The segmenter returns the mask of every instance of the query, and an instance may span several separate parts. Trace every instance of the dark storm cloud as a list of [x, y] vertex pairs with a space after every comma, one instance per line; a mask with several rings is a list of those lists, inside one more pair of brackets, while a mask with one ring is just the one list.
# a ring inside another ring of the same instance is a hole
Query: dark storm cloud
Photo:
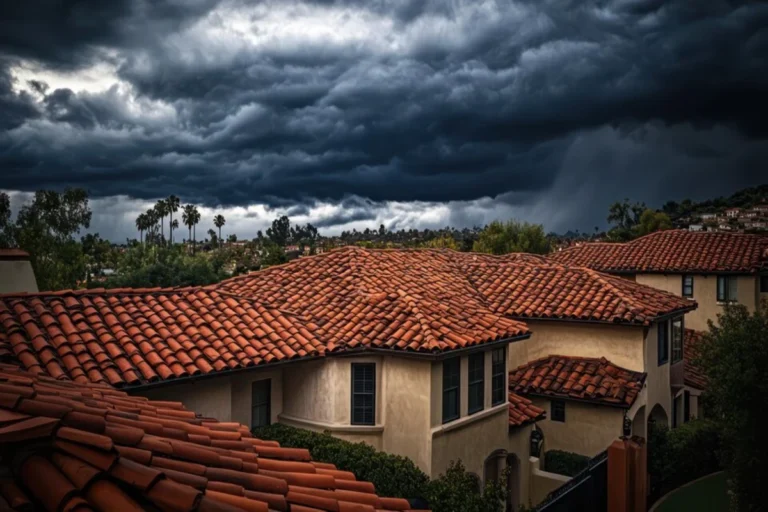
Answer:
[[[711, 176], [743, 183], [758, 182], [768, 125], [759, 107], [768, 91], [768, 6], [761, 2], [626, 0], [587, 2], [564, 0], [503, 2], [389, 1], [233, 2], [168, 2], [50, 3], [0, 7], [0, 20], [26, 20], [24, 24], [0, 22], [0, 52], [7, 56], [0, 64], [0, 150], [4, 189], [31, 190], [41, 186], [82, 185], [98, 196], [124, 194], [141, 199], [173, 194], [208, 205], [239, 206], [262, 202], [278, 209], [300, 202], [299, 216], [320, 199], [337, 203], [352, 195], [369, 199], [371, 204], [345, 204], [345, 213], [323, 219], [323, 227], [370, 219], [386, 201], [475, 201], [487, 196], [508, 207], [537, 205], [545, 194], [599, 179], [594, 194], [614, 194], [610, 173], [643, 181], [643, 197], [667, 199], [664, 173], [679, 173], [681, 182], [690, 181], [702, 167]], [[19, 59], [31, 59], [52, 69], [78, 70], [97, 62], [111, 62], [122, 85], [100, 92], [76, 91], [40, 81], [28, 84], [31, 94], [15, 90], [9, 69]], [[462, 223], [476, 223], [487, 214], [468, 210], [453, 214]], [[593, 200], [577, 214], [591, 220], [605, 205]], [[627, 154], [606, 153], [597, 143], [608, 140]], [[314, 29], [335, 23], [332, 35], [314, 36]], [[691, 127], [684, 137], [671, 137], [680, 126]], [[730, 145], [712, 143], [727, 132]], [[655, 140], [642, 139], [649, 129]]]

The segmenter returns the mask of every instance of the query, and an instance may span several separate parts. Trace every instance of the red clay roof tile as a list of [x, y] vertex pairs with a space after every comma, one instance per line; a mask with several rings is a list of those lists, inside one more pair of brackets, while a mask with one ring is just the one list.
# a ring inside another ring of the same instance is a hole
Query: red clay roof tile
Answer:
[[698, 346], [701, 342], [704, 333], [690, 329], [685, 329], [684, 334], [683, 352], [684, 362], [684, 384], [700, 390], [706, 389], [707, 385], [707, 380], [703, 370], [695, 363], [698, 356]]
[[546, 414], [544, 410], [533, 405], [531, 401], [510, 391], [509, 394], [509, 423], [510, 427], [518, 427], [530, 424], [545, 418]]
[[[375, 507], [387, 510], [401, 510], [405, 500], [386, 500], [376, 496], [372, 483], [356, 481], [352, 473], [337, 470], [333, 465], [310, 461], [308, 450], [296, 448], [281, 448], [278, 443], [253, 438], [245, 426], [231, 422], [222, 423], [194, 416], [179, 403], [154, 402], [142, 397], [134, 397], [101, 384], [77, 384], [34, 375], [0, 363], [0, 385], [6, 386], [10, 399], [0, 402], [1, 428], [29, 434], [0, 439], [0, 451], [11, 459], [22, 458], [23, 463], [2, 469], [11, 479], [0, 478], [0, 503], [4, 500], [14, 506], [23, 507], [25, 503], [39, 503], [56, 510], [117, 509], [132, 512], [143, 510], [148, 501], [161, 510], [232, 512], [239, 510], [277, 510], [294, 512], [309, 504], [326, 511], [371, 510]], [[75, 407], [87, 404], [94, 414], [71, 412], [59, 419], [18, 413], [24, 400], [43, 403], [64, 397]], [[186, 429], [205, 434], [193, 434], [187, 442], [163, 436], [170, 431], [186, 433]], [[206, 446], [210, 439], [222, 435], [230, 439], [220, 446]], [[139, 412], [133, 420], [120, 416], [132, 414], [116, 412], [118, 407]], [[98, 418], [101, 422], [79, 420], [70, 422], [74, 415]], [[29, 421], [46, 425], [44, 432]], [[131, 426], [122, 425], [119, 421], [132, 422]], [[204, 465], [190, 460], [205, 460]], [[172, 424], [176, 427], [164, 427], [160, 424]]]
[[604, 358], [584, 358], [552, 355], [525, 364], [510, 372], [509, 377], [509, 391], [521, 395], [535, 395], [547, 397], [590, 401], [598, 404], [611, 405], [628, 408], [633, 404], [643, 386], [646, 374], [625, 369], [615, 365]]
[[671, 230], [656, 232], [625, 243], [587, 243], [569, 248], [557, 253], [550, 255], [550, 259], [557, 262], [572, 265], [586, 266], [600, 271], [622, 273], [667, 272], [703, 273], [726, 272], [752, 273], [768, 264], [768, 236], [763, 235], [708, 232], [692, 232], [685, 230]]

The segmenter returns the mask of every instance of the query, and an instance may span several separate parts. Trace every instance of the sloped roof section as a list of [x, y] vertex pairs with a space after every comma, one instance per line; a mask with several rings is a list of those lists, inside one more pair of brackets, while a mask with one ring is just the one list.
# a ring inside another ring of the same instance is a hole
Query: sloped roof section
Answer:
[[586, 243], [550, 255], [551, 260], [560, 263], [587, 267], [606, 272], [650, 273], [659, 272], [714, 273], [723, 272], [753, 273], [768, 265], [768, 235], [707, 232], [693, 232], [685, 230], [670, 230], [653, 233], [626, 243]]
[[618, 406], [628, 408], [633, 404], [641, 390], [646, 377], [645, 373], [632, 371], [618, 366], [603, 358], [588, 358], [551, 355], [520, 366], [509, 374], [509, 391], [522, 395], [536, 395], [554, 398], [573, 399], [593, 402], [597, 404]]
[[0, 364], [0, 510], [117, 510], [129, 512], [152, 510], [180, 512], [289, 511], [293, 512], [407, 510], [411, 507], [406, 500], [376, 496], [373, 484], [357, 480], [355, 475], [329, 464], [313, 461], [306, 449], [280, 447], [278, 443], [254, 438], [245, 426], [201, 417], [176, 402], [161, 402], [128, 395], [105, 385], [64, 382]]
[[690, 329], [685, 329], [684, 334], [683, 352], [684, 362], [684, 384], [700, 390], [706, 389], [707, 385], [707, 380], [703, 370], [695, 363], [698, 356], [698, 347], [705, 333]]
[[56, 378], [69, 378], [78, 383], [95, 382], [118, 386], [134, 385], [321, 355], [326, 347], [295, 317], [252, 300], [232, 297], [218, 291], [190, 288], [173, 290], [119, 290], [71, 292], [9, 296], [0, 296], [0, 360], [17, 363], [34, 374], [44, 372]]
[[508, 392], [509, 404], [509, 424], [511, 428], [520, 427], [534, 423], [546, 417], [546, 411], [533, 405], [532, 401], [515, 393]]

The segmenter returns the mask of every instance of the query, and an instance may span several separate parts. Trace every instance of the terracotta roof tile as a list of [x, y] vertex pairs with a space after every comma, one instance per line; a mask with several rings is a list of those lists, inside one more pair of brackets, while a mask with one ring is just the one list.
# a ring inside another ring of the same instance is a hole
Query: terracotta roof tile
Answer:
[[564, 264], [584, 266], [607, 272], [630, 272], [634, 273], [651, 272], [678, 272], [695, 273], [734, 272], [751, 273], [768, 264], [768, 236], [763, 235], [708, 232], [692, 232], [685, 230], [670, 230], [653, 233], [626, 243], [587, 243], [569, 248], [549, 256], [551, 260]]
[[547, 413], [543, 410], [533, 405], [532, 401], [513, 392], [509, 392], [509, 423], [510, 427], [518, 427], [530, 424], [545, 418]]
[[684, 334], [683, 352], [684, 362], [684, 384], [700, 390], [706, 389], [707, 385], [707, 380], [705, 375], [701, 368], [694, 363], [698, 355], [698, 351], [697, 347], [705, 333], [690, 329], [685, 329]]
[[604, 358], [585, 358], [551, 355], [522, 365], [509, 373], [509, 391], [522, 395], [536, 395], [554, 398], [573, 399], [628, 408], [633, 404], [644, 384], [646, 374], [625, 369], [614, 364]]
[[[232, 422], [222, 423], [196, 416], [179, 403], [150, 401], [142, 397], [133, 397], [106, 385], [86, 383], [80, 384], [35, 375], [12, 366], [0, 364], [0, 385], [12, 399], [0, 401], [0, 476], [0, 500], [19, 510], [71, 510], [78, 507], [83, 509], [137, 511], [153, 507], [162, 510], [217, 512], [250, 510], [265, 512], [270, 509], [296, 512], [304, 507], [322, 511], [362, 510], [401, 510], [408, 505], [405, 500], [379, 498], [370, 482], [358, 482], [352, 473], [338, 471], [334, 465], [311, 462], [307, 449], [281, 448], [278, 443], [253, 438], [245, 426]], [[24, 402], [47, 403], [49, 399], [63, 397], [75, 404], [87, 404], [96, 414], [69, 412], [62, 415], [44, 416], [46, 409], [37, 406], [24, 413], [18, 412]], [[199, 432], [185, 441], [162, 435], [169, 430]], [[126, 426], [122, 421], [131, 421], [116, 412], [118, 407], [136, 411], [134, 426]], [[233, 438], [234, 444], [210, 446], [204, 442], [222, 435]], [[83, 415], [98, 418], [100, 422], [82, 421]], [[164, 422], [176, 426], [164, 428]]]

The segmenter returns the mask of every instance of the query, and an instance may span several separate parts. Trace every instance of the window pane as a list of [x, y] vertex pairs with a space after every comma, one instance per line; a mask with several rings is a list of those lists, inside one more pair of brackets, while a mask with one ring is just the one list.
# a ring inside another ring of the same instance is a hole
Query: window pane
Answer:
[[672, 324], [672, 362], [675, 363], [683, 359], [683, 322], [682, 318], [674, 320]]
[[352, 363], [352, 424], [356, 424], [371, 425], [375, 424], [375, 364], [371, 363]]
[[688, 275], [684, 275], [683, 280], [682, 293], [684, 297], [693, 297], [693, 276]]
[[551, 417], [552, 421], [565, 422], [565, 402], [561, 400], [551, 400]]
[[253, 427], [270, 425], [271, 421], [271, 380], [267, 379], [252, 383], [252, 415], [251, 422]]
[[760, 293], [768, 293], [768, 276], [761, 276], [760, 279]]
[[484, 405], [484, 365], [485, 353], [471, 354], [468, 359], [468, 376], [469, 382], [468, 405], [468, 411], [470, 414], [483, 409]]
[[717, 300], [720, 302], [724, 302], [726, 299], [726, 280], [725, 276], [717, 276]]
[[457, 357], [443, 361], [443, 422], [450, 421], [459, 418], [459, 401], [460, 371], [460, 359]]
[[728, 300], [733, 302], [737, 301], [737, 278], [730, 276], [726, 280], [728, 287]]
[[505, 376], [506, 369], [505, 365], [506, 355], [505, 347], [499, 349], [495, 349], [492, 353], [492, 405], [497, 405], [506, 401], [506, 374]]
[[660, 365], [665, 363], [668, 361], [669, 353], [668, 330], [668, 321], [658, 323], [658, 341], [657, 345], [658, 355], [658, 364]]

